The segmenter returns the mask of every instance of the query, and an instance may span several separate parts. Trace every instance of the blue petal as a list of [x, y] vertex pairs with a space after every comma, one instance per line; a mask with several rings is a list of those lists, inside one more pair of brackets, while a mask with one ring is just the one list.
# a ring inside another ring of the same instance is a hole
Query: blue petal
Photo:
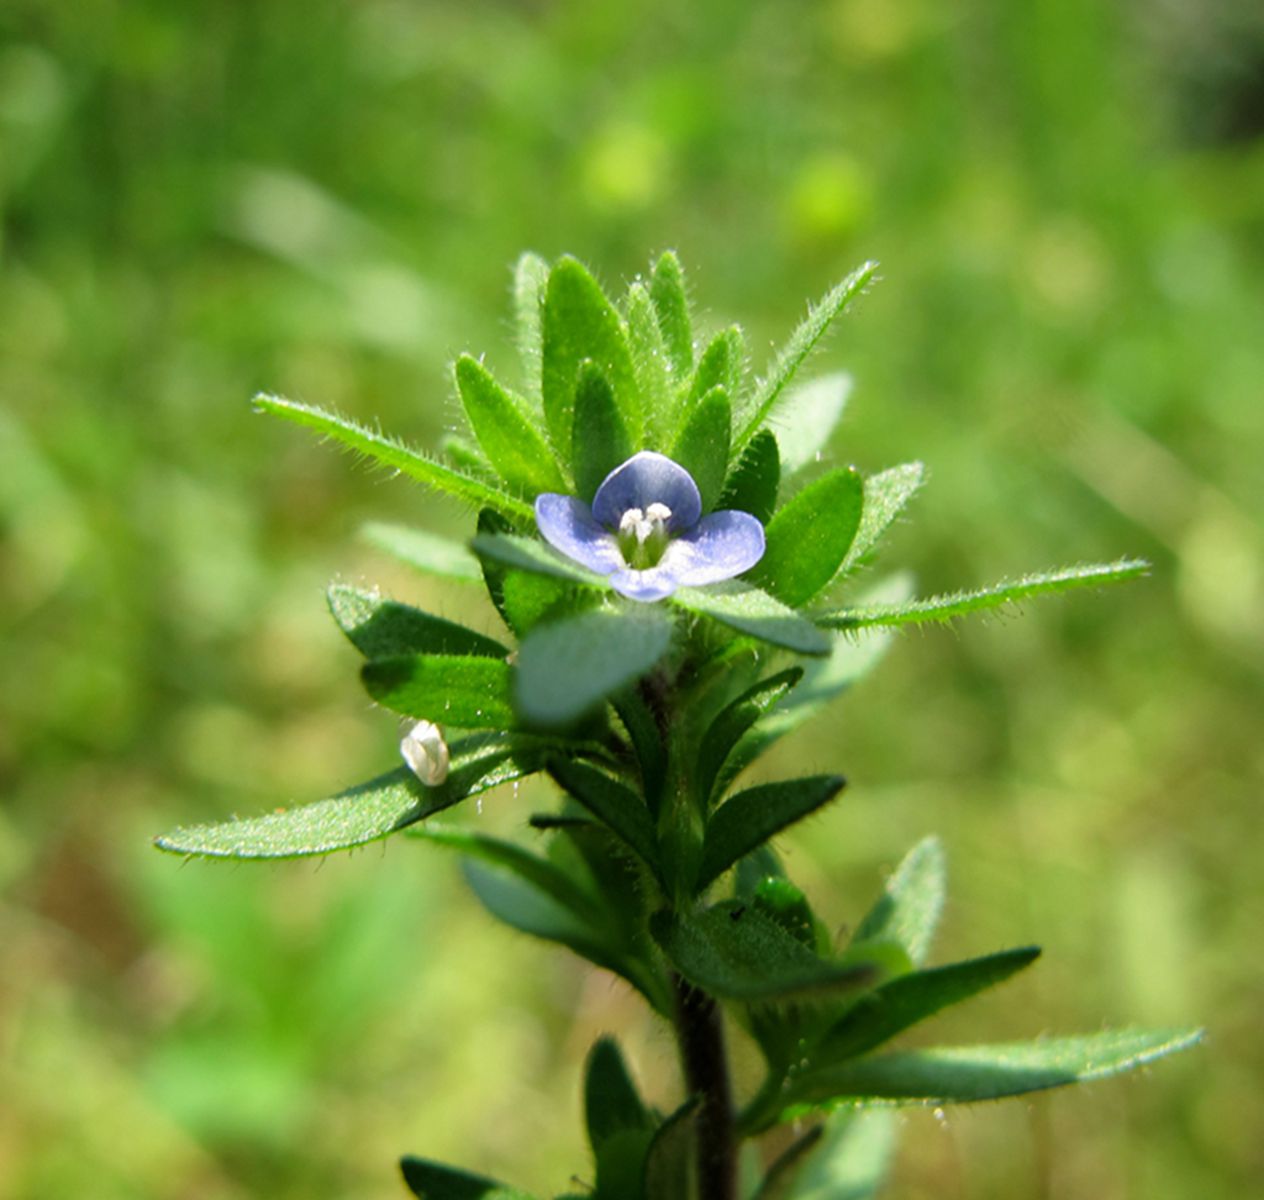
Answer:
[[756, 517], [744, 512], [726, 510], [709, 514], [691, 530], [668, 545], [656, 569], [669, 575], [675, 587], [700, 586], [728, 579], [747, 571], [761, 559], [765, 550], [765, 536], [763, 527]]
[[614, 590], [628, 598], [644, 602], [654, 602], [669, 596], [680, 585], [661, 565], [645, 570], [626, 568], [609, 576], [609, 581]]
[[697, 486], [688, 471], [664, 455], [650, 451], [640, 451], [611, 472], [598, 488], [593, 502], [592, 513], [596, 521], [609, 528], [617, 528], [624, 513], [631, 508], [645, 509], [653, 503], [663, 504], [671, 510], [672, 516], [666, 526], [671, 533], [678, 533], [695, 526], [701, 514], [701, 499]]
[[600, 574], [607, 575], [624, 567], [625, 563], [614, 536], [595, 521], [588, 507], [574, 497], [553, 493], [542, 493], [535, 500], [536, 521], [542, 535], [548, 543], [565, 555]]

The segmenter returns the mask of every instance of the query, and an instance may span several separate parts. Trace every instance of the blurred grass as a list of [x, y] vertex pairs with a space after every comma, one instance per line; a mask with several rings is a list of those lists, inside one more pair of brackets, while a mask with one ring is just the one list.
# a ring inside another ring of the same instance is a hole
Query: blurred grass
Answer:
[[[433, 445], [453, 416], [446, 363], [467, 348], [509, 371], [507, 266], [522, 248], [579, 254], [614, 285], [642, 268], [651, 249], [678, 247], [710, 323], [743, 320], [757, 349], [786, 334], [809, 299], [864, 257], [881, 259], [886, 280], [858, 309], [828, 355], [859, 381], [836, 451], [866, 469], [924, 457], [932, 480], [889, 552], [938, 590], [1064, 561], [1143, 554], [1156, 564], [1148, 582], [944, 634], [906, 635], [880, 673], [769, 767], [846, 769], [849, 797], [785, 847], [830, 920], [852, 921], [887, 866], [929, 829], [944, 835], [955, 871], [944, 953], [1042, 940], [1047, 959], [1004, 994], [940, 1021], [935, 1036], [981, 1039], [1137, 1021], [1209, 1024], [1208, 1046], [1147, 1076], [1024, 1104], [906, 1119], [898, 1196], [1241, 1197], [1264, 1180], [1259, 958], [1262, 606], [1264, 23], [1248, 0], [1116, 7], [1088, 0], [669, 3], [209, 3], [12, 0], [0, 11], [0, 881], [0, 1198], [395, 1196], [393, 1156], [422, 1151], [559, 1191], [583, 1162], [575, 1071], [596, 1031], [627, 1029], [641, 1075], [664, 1104], [675, 1087], [670, 1044], [617, 986], [494, 927], [475, 911], [449, 860], [404, 842], [314, 867], [185, 867], [150, 850], [148, 835], [178, 823], [318, 797], [392, 759], [394, 724], [369, 710], [320, 594], [329, 577], [368, 578], [444, 612], [467, 602], [394, 568], [354, 538], [369, 517], [461, 529], [455, 510], [250, 416], [247, 398], [261, 387], [322, 402]], [[480, 820], [517, 831], [531, 808], [527, 794], [489, 797]]]

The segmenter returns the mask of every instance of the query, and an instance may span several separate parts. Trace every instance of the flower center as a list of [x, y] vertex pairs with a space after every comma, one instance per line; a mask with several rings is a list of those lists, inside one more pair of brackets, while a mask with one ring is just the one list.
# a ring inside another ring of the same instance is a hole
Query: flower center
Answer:
[[660, 560], [669, 540], [669, 533], [666, 526], [672, 515], [671, 509], [660, 502], [649, 504], [644, 510], [635, 507], [625, 510], [620, 520], [617, 535], [618, 546], [627, 564], [634, 569], [643, 570], [655, 567]]

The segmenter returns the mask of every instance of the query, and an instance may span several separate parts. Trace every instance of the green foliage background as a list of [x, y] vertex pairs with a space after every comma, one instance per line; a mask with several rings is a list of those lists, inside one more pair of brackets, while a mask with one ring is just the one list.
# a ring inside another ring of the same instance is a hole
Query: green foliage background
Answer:
[[[0, 1198], [393, 1197], [393, 1158], [414, 1150], [556, 1191], [582, 1156], [577, 1067], [596, 1033], [625, 1028], [646, 1090], [664, 1105], [674, 1097], [673, 1050], [624, 988], [489, 923], [462, 888], [454, 861], [404, 841], [316, 866], [179, 866], [148, 848], [153, 830], [315, 798], [394, 762], [395, 722], [367, 708], [320, 592], [335, 574], [453, 614], [461, 602], [356, 539], [367, 518], [468, 530], [462, 513], [250, 415], [247, 399], [261, 388], [324, 404], [433, 445], [455, 415], [447, 364], [464, 349], [508, 370], [508, 267], [521, 249], [576, 253], [615, 285], [674, 245], [714, 326], [742, 320], [758, 348], [785, 336], [811, 298], [864, 258], [880, 259], [885, 280], [847, 319], [822, 368], [847, 366], [858, 385], [835, 450], [868, 471], [919, 456], [931, 480], [893, 547], [935, 592], [1062, 562], [1142, 554], [1156, 564], [1149, 581], [947, 633], [908, 635], [865, 687], [778, 752], [769, 773], [845, 769], [848, 798], [784, 842], [797, 874], [839, 926], [856, 919], [883, 872], [924, 832], [941, 832], [954, 869], [944, 957], [1039, 939], [1050, 953], [1029, 976], [934, 1032], [978, 1041], [1108, 1023], [1208, 1024], [1210, 1043], [1149, 1075], [1000, 1108], [908, 1116], [894, 1196], [1239, 1197], [1261, 1178], [1260, 836], [1264, 397], [1264, 24], [1247, 2], [1100, 5], [1096, 0], [619, 3], [10, 0], [0, 12], [0, 1177]], [[518, 832], [533, 804], [527, 790], [492, 794], [469, 820]]]

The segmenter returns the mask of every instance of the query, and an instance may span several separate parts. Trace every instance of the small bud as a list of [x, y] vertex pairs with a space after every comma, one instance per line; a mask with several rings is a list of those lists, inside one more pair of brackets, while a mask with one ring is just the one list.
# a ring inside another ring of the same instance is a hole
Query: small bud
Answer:
[[444, 782], [449, 772], [449, 749], [438, 726], [428, 720], [418, 720], [410, 727], [400, 743], [400, 752], [406, 763], [423, 785], [436, 786]]

